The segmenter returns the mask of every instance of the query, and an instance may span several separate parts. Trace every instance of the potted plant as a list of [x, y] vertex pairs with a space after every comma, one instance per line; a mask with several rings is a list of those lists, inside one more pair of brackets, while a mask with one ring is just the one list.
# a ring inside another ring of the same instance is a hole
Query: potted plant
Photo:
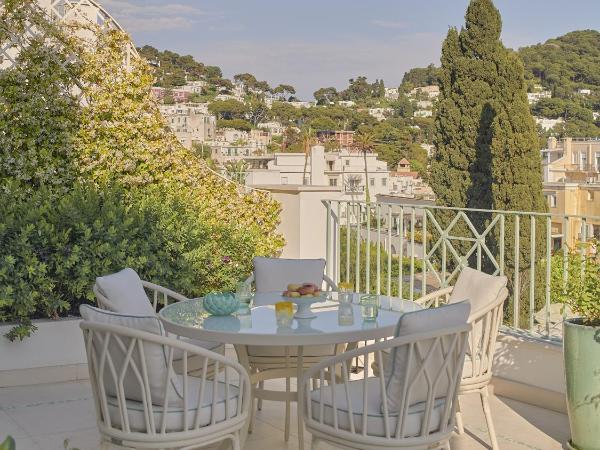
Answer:
[[564, 321], [564, 332], [563, 339], [568, 411], [571, 434], [570, 448], [580, 450], [598, 450], [600, 444], [600, 267], [599, 242], [595, 240], [580, 245], [577, 250], [570, 250], [563, 259], [566, 264], [566, 270], [561, 266], [563, 273], [561, 286], [555, 294], [561, 299], [562, 303], [570, 308], [575, 316]]

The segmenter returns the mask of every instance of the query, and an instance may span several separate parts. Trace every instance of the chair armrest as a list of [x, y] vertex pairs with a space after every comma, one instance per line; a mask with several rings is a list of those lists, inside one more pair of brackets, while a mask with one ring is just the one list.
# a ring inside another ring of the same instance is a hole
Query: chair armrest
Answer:
[[323, 281], [324, 281], [326, 285], [326, 289], [329, 291], [338, 291], [338, 287], [334, 281], [326, 275], [324, 273], [323, 277]]
[[142, 284], [144, 288], [151, 290], [153, 293], [152, 303], [155, 310], [156, 311], [159, 304], [159, 293], [162, 294], [162, 302], [163, 306], [167, 306], [169, 303], [169, 298], [170, 298], [176, 301], [184, 301], [189, 299], [183, 295], [179, 293], [159, 285], [146, 281], [142, 280]]
[[248, 285], [252, 285], [250, 284], [254, 283], [255, 279], [254, 273], [252, 273], [244, 282], [244, 284]]
[[426, 308], [433, 306], [437, 307], [441, 303], [447, 303], [450, 295], [454, 287], [448, 287], [436, 291], [419, 298], [420, 299], [415, 300], [416, 303]]

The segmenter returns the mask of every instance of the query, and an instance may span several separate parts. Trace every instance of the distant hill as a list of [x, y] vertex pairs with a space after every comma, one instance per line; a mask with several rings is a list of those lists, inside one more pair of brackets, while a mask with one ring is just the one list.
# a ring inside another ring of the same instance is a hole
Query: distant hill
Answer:
[[528, 74], [528, 78], [541, 84], [552, 92], [554, 97], [571, 98], [578, 89], [594, 89], [598, 95], [597, 99], [600, 100], [600, 32], [595, 30], [584, 30], [582, 31], [575, 31], [539, 44], [519, 49], [519, 53], [523, 59]]
[[151, 46], [147, 45], [137, 49], [138, 52], [154, 66], [157, 80], [156, 85], [161, 87], [170, 88], [184, 85], [188, 81], [195, 81], [200, 79], [204, 79], [218, 85], [222, 77], [222, 72], [220, 68], [216, 66], [208, 66], [196, 61], [191, 55], [183, 55], [167, 50], [161, 51]]

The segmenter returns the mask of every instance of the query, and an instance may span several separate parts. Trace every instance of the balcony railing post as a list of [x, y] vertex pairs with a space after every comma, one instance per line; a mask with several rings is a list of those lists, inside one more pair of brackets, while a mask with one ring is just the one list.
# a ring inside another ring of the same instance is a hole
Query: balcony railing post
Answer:
[[371, 207], [370, 203], [365, 204], [366, 212], [366, 230], [367, 234], [366, 241], [365, 262], [366, 278], [366, 292], [370, 293], [371, 282], [370, 278], [371, 262], [370, 258], [371, 252]]
[[356, 214], [355, 218], [356, 222], [356, 259], [355, 264], [356, 262], [355, 273], [355, 288], [356, 292], [360, 292], [360, 240], [361, 224], [360, 226], [361, 218], [361, 207], [360, 203], [356, 202]]
[[546, 244], [546, 282], [545, 286], [546, 290], [545, 294], [546, 314], [546, 336], [550, 336], [550, 319], [551, 287], [551, 262], [552, 264], [551, 256], [552, 249], [551, 234], [551, 217], [547, 217]]
[[505, 215], [501, 213], [500, 220], [500, 227], [499, 250], [499, 272], [500, 276], [504, 276], [505, 258]]
[[513, 298], [513, 320], [515, 328], [519, 328], [520, 314], [520, 285], [519, 287], [520, 279], [519, 265], [520, 253], [520, 217], [517, 213], [515, 216], [514, 255], [514, 275]]
[[337, 207], [336, 228], [335, 233], [336, 237], [335, 244], [335, 253], [336, 257], [335, 272], [335, 276], [334, 281], [339, 284], [341, 277], [341, 260], [340, 262], [341, 254], [341, 202], [337, 200]]
[[377, 247], [376, 251], [377, 263], [376, 261], [377, 269], [376, 294], [379, 295], [381, 294], [381, 227], [380, 204], [378, 203], [376, 204], [377, 228]]
[[331, 205], [331, 201], [327, 199], [326, 204], [327, 213], [326, 224], [326, 272], [327, 276], [331, 277], [332, 264], [331, 255], [333, 249], [331, 231], [331, 218], [332, 212]]
[[414, 301], [414, 285], [415, 263], [415, 210], [414, 205], [411, 209], [411, 224], [410, 228], [411, 232], [411, 243], [410, 266], [410, 281], [409, 279], [410, 287], [410, 301]]
[[427, 266], [426, 262], [427, 252], [427, 215], [425, 210], [423, 209], [422, 240], [422, 273], [421, 294], [422, 296], [427, 294], [426, 290], [427, 284]]
[[350, 267], [351, 247], [350, 243], [351, 235], [351, 225], [352, 207], [351, 203], [347, 202], [345, 203], [346, 211], [346, 283], [350, 283]]
[[529, 329], [533, 331], [534, 323], [535, 297], [535, 268], [536, 246], [536, 220], [534, 216], [530, 216], [530, 223], [531, 227], [530, 232], [530, 271], [529, 294]]
[[388, 204], [387, 235], [387, 239], [388, 243], [387, 247], [388, 251], [387, 260], [387, 265], [388, 269], [387, 274], [387, 287], [386, 291], [388, 296], [392, 296], [391, 288], [392, 266], [392, 229], [393, 225], [392, 220], [392, 206]]
[[399, 273], [398, 277], [399, 287], [399, 292], [398, 296], [402, 299], [404, 299], [403, 294], [403, 271], [404, 249], [404, 208], [402, 205], [400, 208], [398, 222], [399, 248]]

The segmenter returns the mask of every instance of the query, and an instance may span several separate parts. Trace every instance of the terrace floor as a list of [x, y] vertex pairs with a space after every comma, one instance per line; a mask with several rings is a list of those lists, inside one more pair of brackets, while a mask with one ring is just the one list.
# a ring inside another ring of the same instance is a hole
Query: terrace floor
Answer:
[[[99, 436], [96, 428], [91, 389], [87, 381], [4, 388], [0, 388], [0, 438], [10, 433], [17, 441], [17, 450], [62, 450], [66, 449], [93, 450], [99, 449]], [[517, 401], [497, 397], [492, 399], [492, 406], [500, 448], [504, 450], [547, 450], [562, 449], [569, 436], [568, 421], [565, 415], [531, 406]], [[293, 436], [287, 444], [283, 440], [283, 424], [282, 403], [264, 402], [263, 410], [258, 413], [254, 434], [249, 435], [245, 450], [297, 450], [298, 446], [295, 430], [292, 429]], [[451, 444], [452, 450], [471, 450], [488, 449], [486, 428], [477, 395], [470, 395], [463, 398], [461, 403], [466, 425], [466, 435], [453, 437]], [[330, 448], [323, 444], [322, 450]]]

